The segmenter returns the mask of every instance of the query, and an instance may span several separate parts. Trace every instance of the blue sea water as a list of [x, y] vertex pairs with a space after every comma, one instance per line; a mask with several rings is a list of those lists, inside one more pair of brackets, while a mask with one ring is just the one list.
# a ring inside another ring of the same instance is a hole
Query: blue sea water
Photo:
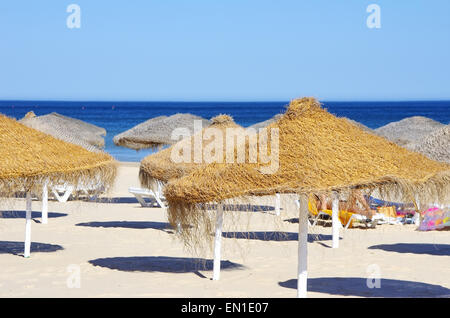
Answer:
[[[284, 112], [289, 101], [269, 102], [83, 102], [39, 101], [0, 101], [0, 113], [20, 119], [29, 111], [34, 111], [37, 116], [55, 112], [100, 126], [107, 130], [107, 135], [105, 139], [105, 150], [118, 160], [138, 162], [153, 151], [151, 150], [136, 151], [122, 147], [115, 146], [112, 140], [114, 136], [148, 119], [162, 115], [171, 115], [177, 113], [192, 113], [208, 119], [218, 114], [230, 114], [237, 123], [245, 127], [270, 118], [278, 113]], [[425, 116], [446, 124], [450, 123], [450, 101], [415, 101], [393, 102], [340, 102], [324, 101], [324, 106], [332, 113], [339, 116], [344, 116], [357, 121], [371, 128], [377, 128], [390, 122], [397, 121], [410, 116]]]

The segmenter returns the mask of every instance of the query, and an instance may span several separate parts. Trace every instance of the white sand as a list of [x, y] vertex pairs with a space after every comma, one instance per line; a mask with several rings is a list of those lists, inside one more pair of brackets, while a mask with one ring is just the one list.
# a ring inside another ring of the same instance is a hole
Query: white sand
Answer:
[[[32, 228], [32, 242], [57, 245], [64, 248], [56, 251], [39, 252], [32, 249], [31, 259], [22, 258], [25, 222], [23, 218], [0, 218], [0, 297], [249, 297], [296, 297], [297, 246], [296, 235], [298, 224], [283, 222], [282, 230], [292, 233], [289, 241], [273, 241], [233, 239], [225, 238], [224, 260], [243, 265], [243, 268], [233, 268], [222, 271], [220, 281], [211, 281], [212, 270], [193, 269], [176, 259], [196, 257], [185, 252], [182, 245], [169, 230], [164, 229], [167, 217], [161, 208], [141, 208], [138, 203], [102, 203], [78, 202], [59, 203], [52, 200], [49, 204], [50, 217], [47, 225], [40, 224], [40, 213], [36, 215]], [[450, 296], [450, 231], [416, 232], [414, 226], [381, 225], [374, 229], [351, 229], [341, 233], [340, 249], [331, 249], [331, 228], [317, 226], [312, 232], [326, 234], [326, 240], [313, 242], [308, 245], [309, 297], [376, 296]], [[138, 186], [138, 164], [123, 164], [120, 168], [117, 183], [112, 193], [112, 197], [129, 197], [128, 186]], [[273, 214], [253, 213], [250, 231], [274, 231]], [[382, 280], [380, 289], [369, 289], [366, 284], [369, 269], [379, 268]], [[80, 288], [69, 288], [67, 283], [72, 274], [67, 271], [75, 265], [80, 269]], [[6, 209], [24, 210], [25, 200], [16, 200], [6, 205]], [[370, 248], [385, 244], [395, 251]], [[41, 202], [33, 202], [34, 211], [40, 211]], [[55, 218], [53, 213], [67, 213]]]

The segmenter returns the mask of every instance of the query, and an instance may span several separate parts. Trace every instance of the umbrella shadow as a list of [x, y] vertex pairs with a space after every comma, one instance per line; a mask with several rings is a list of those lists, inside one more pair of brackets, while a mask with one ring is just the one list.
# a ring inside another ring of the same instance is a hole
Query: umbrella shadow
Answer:
[[[330, 216], [325, 216], [325, 218], [323, 217], [318, 219], [316, 224], [324, 227], [331, 227], [332, 225]], [[288, 222], [293, 224], [297, 224], [299, 223], [299, 219], [297, 218], [289, 218], [291, 219], [286, 219], [282, 221]], [[309, 222], [313, 222], [315, 220], [313, 219], [309, 219]]]
[[[246, 212], [264, 212], [275, 211], [275, 208], [272, 206], [259, 205], [243, 204], [227, 204], [223, 206], [224, 211]], [[206, 204], [206, 209], [211, 210], [217, 209], [217, 204]]]
[[[0, 254], [8, 254], [19, 255], [23, 254], [24, 250], [24, 242], [6, 241], [0, 241]], [[32, 242], [31, 245], [31, 250], [30, 248], [31, 253], [42, 252], [54, 252], [65, 249], [62, 246], [58, 245], [42, 243]]]
[[165, 231], [168, 230], [173, 230], [172, 226], [168, 223], [164, 222], [130, 221], [110, 221], [106, 222], [93, 222], [79, 223], [75, 226], [95, 227], [106, 228], [119, 228], [140, 229], [153, 229]]
[[[100, 198], [93, 198], [86, 200], [89, 202], [101, 203], [116, 204], [139, 204], [139, 201], [135, 198], [137, 197], [113, 197], [111, 198], [104, 197]], [[151, 204], [156, 203], [156, 200], [147, 197], [143, 197], [144, 200], [147, 204]]]
[[293, 223], [298, 223], [299, 221], [299, 219], [297, 218], [292, 218], [288, 219], [282, 220], [286, 222], [292, 223], [295, 224]]
[[[389, 279], [381, 279], [379, 288], [370, 288], [367, 286], [374, 286], [373, 284], [368, 284], [368, 279], [357, 277], [341, 278], [343, 277], [329, 277], [325, 278], [312, 278], [308, 279], [307, 284], [308, 291], [344, 296], [377, 297], [389, 297], [393, 298], [398, 297], [450, 297], [450, 289], [441, 286], [419, 282]], [[278, 282], [281, 287], [297, 289], [297, 279], [292, 279], [284, 282]], [[369, 283], [374, 281], [369, 279]]]
[[[167, 257], [163, 256], [151, 256], [147, 257], [138, 256], [134, 257], [122, 257], [102, 258], [88, 261], [89, 263], [95, 266], [105, 267], [111, 269], [123, 271], [153, 272], [174, 273], [194, 273], [203, 277], [198, 271], [211, 271], [213, 268], [213, 260], [197, 258]], [[237, 263], [221, 260], [221, 270], [235, 270], [244, 268], [243, 265]]]
[[[26, 217], [26, 211], [12, 210], [14, 211], [1, 211], [0, 214], [0, 218], [15, 219], [21, 218], [25, 219]], [[64, 217], [68, 215], [69, 214], [64, 213], [52, 212], [48, 212], [48, 218], [55, 218]], [[31, 214], [32, 219], [39, 218], [43, 217], [42, 216], [42, 212], [32, 211], [32, 216]]]
[[442, 256], [450, 256], [450, 244], [438, 244], [416, 243], [400, 243], [396, 244], [384, 244], [376, 245], [368, 247], [368, 249], [377, 249], [386, 251], [390, 252], [405, 253], [420, 254], [424, 254]]
[[[245, 239], [265, 241], [298, 241], [298, 233], [292, 232], [285, 232], [271, 231], [267, 232], [262, 231], [258, 232], [223, 232], [222, 236], [226, 238]], [[332, 240], [332, 235], [316, 234], [308, 234], [308, 242], [312, 243], [316, 241], [327, 241]]]

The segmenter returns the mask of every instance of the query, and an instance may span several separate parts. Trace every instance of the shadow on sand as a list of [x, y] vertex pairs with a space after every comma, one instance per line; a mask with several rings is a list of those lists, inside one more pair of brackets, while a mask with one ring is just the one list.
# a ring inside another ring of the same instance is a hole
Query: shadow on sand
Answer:
[[174, 230], [169, 223], [164, 222], [130, 221], [111, 221], [107, 222], [93, 222], [79, 223], [75, 226], [95, 227], [108, 228], [120, 228], [141, 229], [149, 229], [164, 230], [162, 231], [169, 230]]
[[[245, 239], [267, 241], [298, 241], [298, 233], [292, 232], [279, 232], [275, 231], [271, 232], [266, 232], [260, 231], [262, 232], [223, 232], [222, 236], [226, 238]], [[308, 234], [308, 242], [312, 243], [316, 241], [327, 241], [332, 240], [332, 235], [314, 234]]]
[[[26, 217], [26, 211], [0, 211], [0, 218], [11, 218], [15, 219], [17, 218], [21, 218], [25, 219]], [[48, 212], [48, 218], [55, 218], [64, 217], [68, 215], [69, 214], [64, 213], [50, 212]], [[33, 211], [32, 214], [32, 218], [41, 218], [42, 214], [41, 212]]]
[[368, 247], [368, 249], [377, 249], [386, 251], [391, 252], [403, 253], [422, 254], [434, 255], [443, 256], [450, 256], [450, 244], [438, 244], [416, 243], [399, 243], [397, 244], [384, 244], [376, 245]]
[[[331, 277], [329, 278], [312, 278], [308, 279], [308, 291], [344, 296], [377, 297], [450, 297], [450, 289], [444, 287], [439, 285], [435, 285], [418, 282], [388, 279], [381, 279], [380, 288], [371, 288], [367, 287], [367, 278], [347, 278]], [[279, 285], [286, 288], [297, 289], [297, 280], [293, 279], [283, 282], [279, 282]]]
[[[224, 205], [224, 211], [239, 212], [264, 212], [275, 211], [275, 208], [272, 206], [257, 205], [245, 204], [228, 204]], [[205, 208], [208, 210], [213, 210], [217, 209], [217, 204], [207, 204], [205, 205], [199, 205], [203, 207], [201, 208]]]
[[[134, 197], [115, 197], [111, 198], [100, 198], [86, 200], [89, 202], [102, 203], [122, 204], [139, 204], [138, 200]], [[146, 198], [143, 198], [146, 203], [156, 203], [156, 200], [145, 197]]]
[[[24, 242], [2, 241], [0, 241], [0, 254], [8, 254], [19, 255], [23, 254], [24, 250]], [[63, 247], [59, 245], [48, 244], [44, 243], [39, 243], [31, 242], [31, 253], [42, 252], [55, 252], [63, 249]]]
[[[197, 271], [211, 271], [213, 268], [213, 260], [202, 259], [198, 258], [185, 258], [156, 256], [151, 256], [149, 257], [121, 257], [103, 258], [89, 261], [89, 263], [95, 266], [99, 266], [124, 271], [156, 272], [173, 273], [188, 273], [190, 272], [198, 274]], [[227, 261], [221, 261], [221, 270], [243, 269], [243, 265]]]
[[[75, 226], [95, 227], [110, 228], [119, 228], [140, 229], [154, 229], [163, 231], [172, 234], [176, 231], [175, 230], [170, 223], [163, 222], [143, 221], [110, 221], [106, 222], [93, 222], [79, 223]], [[183, 225], [183, 228], [193, 227], [189, 225]]]

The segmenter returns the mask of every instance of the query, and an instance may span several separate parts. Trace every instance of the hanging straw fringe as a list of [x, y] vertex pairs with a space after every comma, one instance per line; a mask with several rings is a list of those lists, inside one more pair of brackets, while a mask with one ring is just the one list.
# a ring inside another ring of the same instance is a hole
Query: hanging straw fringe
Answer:
[[435, 203], [448, 204], [450, 199], [450, 164], [434, 161], [421, 154], [405, 149], [381, 137], [364, 130], [343, 118], [338, 118], [324, 110], [315, 98], [302, 98], [291, 102], [285, 114], [266, 128], [279, 128], [279, 169], [273, 174], [263, 174], [260, 169], [266, 165], [259, 160], [256, 164], [247, 163], [239, 164], [213, 163], [194, 170], [182, 178], [171, 180], [167, 185], [164, 192], [169, 204], [169, 219], [174, 225], [181, 221], [191, 225], [193, 230], [186, 229], [181, 235], [187, 245], [194, 245], [199, 242], [211, 238], [209, 234], [212, 225], [203, 205], [210, 202], [222, 202], [227, 199], [251, 196], [273, 195], [277, 193], [316, 194], [329, 194], [336, 192], [347, 194], [354, 189], [378, 190], [385, 198], [394, 195], [406, 202], [418, 200], [422, 203]]
[[4, 115], [0, 115], [0, 195], [5, 196], [12, 195], [17, 192], [28, 191], [41, 191], [43, 182], [47, 181], [51, 184], [69, 183], [77, 188], [91, 184], [100, 185], [107, 189], [111, 187], [116, 175], [117, 165], [113, 158], [109, 155], [100, 151], [92, 152], [80, 146], [65, 142], [26, 126]]

